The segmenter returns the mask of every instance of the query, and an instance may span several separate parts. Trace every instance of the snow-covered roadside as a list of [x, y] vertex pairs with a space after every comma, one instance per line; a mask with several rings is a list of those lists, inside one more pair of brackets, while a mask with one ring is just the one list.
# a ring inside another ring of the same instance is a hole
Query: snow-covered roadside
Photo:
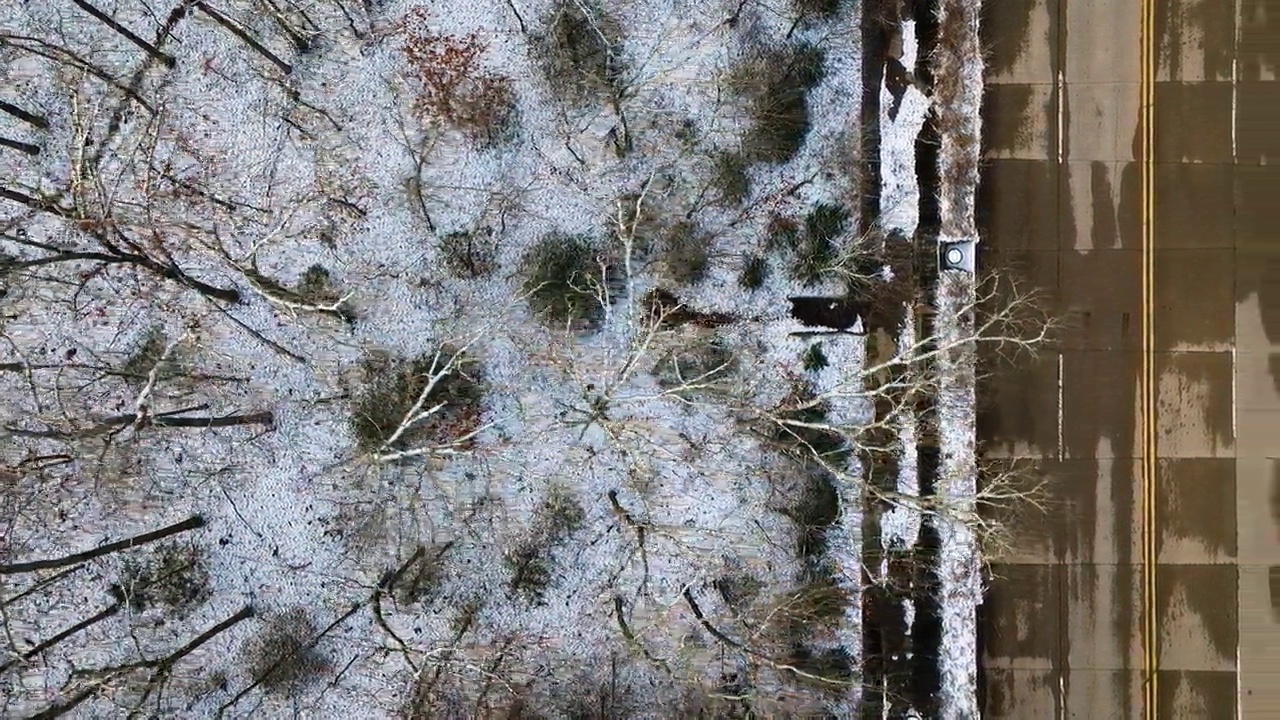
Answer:
[[[939, 572], [942, 633], [938, 659], [941, 684], [940, 718], [977, 718], [977, 608], [983, 597], [980, 548], [972, 527], [962, 521], [975, 509], [977, 489], [975, 409], [975, 351], [971, 342], [939, 357], [940, 383], [938, 403], [941, 461], [938, 493], [948, 511], [939, 520]], [[941, 229], [939, 242], [964, 240], [978, 242], [973, 206], [979, 177], [983, 64], [979, 35], [980, 0], [939, 0], [939, 45], [932, 56], [935, 76], [934, 97], [939, 109], [940, 150], [939, 159]], [[975, 301], [974, 277], [961, 273], [945, 273], [937, 292], [939, 346], [946, 346], [973, 335], [973, 317], [968, 311]]]

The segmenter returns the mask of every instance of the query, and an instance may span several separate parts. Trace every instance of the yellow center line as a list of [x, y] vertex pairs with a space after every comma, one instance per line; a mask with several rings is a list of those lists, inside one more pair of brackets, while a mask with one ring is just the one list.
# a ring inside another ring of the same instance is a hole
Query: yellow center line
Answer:
[[1157, 477], [1155, 336], [1154, 213], [1154, 162], [1155, 44], [1154, 1], [1143, 0], [1141, 22], [1140, 133], [1140, 152], [1142, 208], [1142, 317], [1143, 321], [1141, 399], [1142, 452], [1143, 635], [1144, 657], [1144, 711], [1147, 719], [1155, 720], [1158, 713], [1159, 638], [1156, 578], [1157, 562]]

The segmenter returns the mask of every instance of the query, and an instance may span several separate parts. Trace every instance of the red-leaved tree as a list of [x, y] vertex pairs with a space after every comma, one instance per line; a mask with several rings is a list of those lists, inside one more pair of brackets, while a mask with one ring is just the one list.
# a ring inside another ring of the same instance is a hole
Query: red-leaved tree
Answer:
[[445, 125], [461, 132], [472, 140], [487, 144], [499, 142], [508, 136], [514, 125], [515, 113], [515, 95], [510, 78], [491, 73], [483, 67], [481, 58], [488, 46], [474, 33], [458, 36], [440, 34], [429, 28], [425, 9], [415, 8], [406, 16], [403, 27], [407, 31], [403, 50], [410, 64], [419, 93], [414, 108], [424, 119]]

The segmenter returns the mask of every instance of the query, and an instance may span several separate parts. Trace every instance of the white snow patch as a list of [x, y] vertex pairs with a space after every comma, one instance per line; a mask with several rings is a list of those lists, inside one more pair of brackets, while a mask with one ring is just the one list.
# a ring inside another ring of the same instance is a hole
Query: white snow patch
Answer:
[[[889, 116], [894, 100], [886, 84], [882, 82], [880, 94], [881, 172], [881, 225], [887, 230], [897, 230], [909, 238], [914, 236], [919, 220], [919, 189], [916, 173], [916, 140], [922, 128], [931, 104], [931, 100], [911, 84], [906, 90], [895, 119]], [[903, 65], [910, 71], [914, 72], [918, 48], [915, 21], [902, 22], [903, 44]]]

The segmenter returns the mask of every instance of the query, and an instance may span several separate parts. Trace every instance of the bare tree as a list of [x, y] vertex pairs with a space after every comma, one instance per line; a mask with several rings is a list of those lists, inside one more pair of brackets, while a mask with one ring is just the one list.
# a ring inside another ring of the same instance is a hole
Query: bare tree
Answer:
[[[188, 398], [186, 391], [169, 396], [166, 390], [216, 378], [198, 371], [186, 374], [176, 356], [180, 348], [190, 348], [190, 336], [166, 342], [159, 334], [145, 336], [137, 353], [114, 367], [74, 362], [45, 366], [15, 364], [12, 369], [26, 374], [36, 412], [25, 417], [23, 423], [10, 423], [4, 428], [11, 437], [59, 440], [76, 446], [86, 441], [101, 442], [104, 449], [114, 443], [154, 429], [173, 428], [210, 429], [244, 426], [271, 426], [274, 417], [270, 411], [255, 411], [246, 413], [202, 414], [210, 408], [210, 402], [200, 402], [170, 409], [156, 408], [158, 404], [175, 402], [179, 396]], [[101, 387], [106, 393], [85, 394], [86, 404], [78, 408], [60, 399], [78, 380], [80, 388]], [[132, 411], [125, 413], [101, 413], [92, 404], [117, 401], [123, 393], [131, 393]], [[60, 407], [59, 416], [40, 412], [45, 407]], [[235, 384], [238, 380], [227, 377], [219, 379]]]
[[[1060, 323], [1048, 314], [1038, 294], [1012, 275], [995, 274], [983, 280], [974, 300], [957, 307], [956, 314], [970, 318], [963, 331], [944, 338], [935, 334], [910, 339], [883, 361], [869, 363], [846, 381], [835, 386], [802, 396], [773, 410], [755, 414], [758, 419], [779, 429], [795, 440], [806, 456], [837, 476], [859, 485], [862, 478], [854, 477], [814, 445], [808, 433], [817, 432], [842, 440], [856, 453], [873, 456], [897, 451], [887, 438], [903, 418], [917, 416], [921, 401], [937, 392], [944, 366], [938, 361], [978, 345], [1004, 357], [1032, 353], [1053, 338]], [[971, 511], [946, 505], [943, 500], [906, 496], [890, 489], [869, 488], [877, 497], [892, 504], [905, 504], [925, 513], [944, 515], [964, 523], [981, 522]], [[834, 402], [851, 402], [878, 409], [874, 423], [840, 424], [803, 418], [804, 412]], [[996, 484], [991, 487], [992, 499], [1006, 500], [1007, 488]]]
[[119, 159], [106, 163], [100, 153], [89, 152], [102, 130], [94, 109], [99, 99], [83, 86], [69, 88], [73, 146], [61, 150], [71, 165], [66, 186], [52, 190], [37, 188], [0, 188], [0, 198], [23, 205], [33, 214], [47, 213], [63, 220], [61, 237], [40, 238], [20, 227], [4, 234], [4, 271], [20, 274], [59, 264], [95, 268], [84, 277], [92, 280], [102, 269], [131, 268], [196, 291], [207, 298], [224, 303], [239, 303], [240, 293], [234, 288], [220, 287], [196, 277], [183, 267], [182, 254], [193, 249], [193, 237], [204, 229], [182, 221], [167, 222], [157, 202], [166, 175], [155, 158], [166, 151], [160, 140], [164, 118], [151, 114], [136, 133], [120, 138], [108, 127], [99, 149], [119, 152]]

